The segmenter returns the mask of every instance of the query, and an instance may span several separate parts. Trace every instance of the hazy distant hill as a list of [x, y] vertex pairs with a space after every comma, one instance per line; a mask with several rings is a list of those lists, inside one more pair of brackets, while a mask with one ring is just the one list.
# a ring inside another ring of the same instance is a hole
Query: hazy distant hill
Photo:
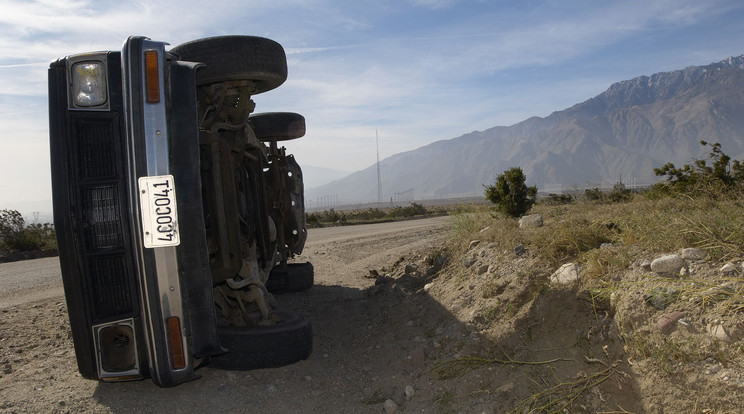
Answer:
[[[497, 174], [517, 165], [525, 171], [529, 184], [536, 184], [540, 190], [555, 191], [561, 188], [596, 186], [621, 180], [627, 183], [647, 184], [654, 182], [653, 169], [669, 161], [681, 164], [708, 154], [698, 141], [721, 142], [724, 152], [738, 159], [744, 158], [744, 56], [726, 58], [718, 63], [640, 77], [616, 83], [600, 95], [544, 118], [533, 117], [514, 125], [473, 132], [450, 140], [439, 141], [415, 150], [394, 155], [382, 161], [382, 186], [385, 200], [389, 200], [397, 192], [413, 189], [416, 199], [435, 197], [482, 194], [483, 184], [492, 183]], [[329, 184], [307, 190], [307, 198], [336, 194], [340, 202], [377, 201], [377, 168], [373, 166]]]
[[317, 187], [339, 179], [349, 175], [352, 172], [332, 169], [301, 164], [303, 175], [304, 186], [307, 188]]

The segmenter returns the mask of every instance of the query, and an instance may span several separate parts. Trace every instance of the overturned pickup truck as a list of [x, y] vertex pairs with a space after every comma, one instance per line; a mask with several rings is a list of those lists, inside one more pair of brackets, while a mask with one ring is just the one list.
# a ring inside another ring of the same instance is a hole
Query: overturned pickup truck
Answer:
[[282, 46], [268, 39], [248, 36], [224, 36], [196, 40], [168, 49], [168, 43], [130, 36], [121, 50], [79, 54], [58, 59], [49, 68], [50, 137], [54, 216], [64, 286], [79, 371], [85, 378], [111, 382], [151, 377], [158, 386], [171, 386], [197, 378], [194, 369], [205, 364], [227, 369], [249, 369], [282, 366], [307, 358], [312, 351], [312, 330], [309, 320], [293, 311], [275, 309], [272, 293], [309, 289], [313, 283], [312, 264], [287, 262], [302, 252], [306, 237], [302, 172], [294, 158], [277, 142], [303, 137], [306, 123], [301, 115], [289, 112], [254, 113], [253, 96], [279, 87], [287, 78], [287, 62]]

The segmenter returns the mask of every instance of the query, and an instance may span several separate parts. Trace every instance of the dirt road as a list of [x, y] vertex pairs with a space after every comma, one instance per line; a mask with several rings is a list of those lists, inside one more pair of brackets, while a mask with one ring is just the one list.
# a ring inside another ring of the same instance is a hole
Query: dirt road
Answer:
[[391, 399], [407, 412], [434, 411], [436, 401], [444, 392], [428, 370], [432, 361], [450, 351], [448, 344], [467, 337], [467, 330], [439, 304], [421, 291], [402, 285], [383, 290], [373, 288], [375, 280], [367, 277], [371, 269], [383, 273], [410, 263], [422, 262], [425, 254], [443, 243], [449, 223], [446, 217], [405, 222], [311, 230], [301, 261], [312, 261], [316, 272], [316, 285], [307, 292], [276, 296], [279, 307], [297, 310], [311, 317], [314, 331], [314, 351], [309, 359], [287, 367], [246, 372], [222, 371], [207, 367], [200, 369], [201, 379], [169, 389], [160, 389], [149, 380], [107, 384], [82, 379], [77, 372], [64, 299], [54, 258], [0, 265], [0, 412], [158, 412], [181, 413], [218, 412], [257, 412], [266, 413], [319, 412], [338, 413], [381, 412], [385, 401]]

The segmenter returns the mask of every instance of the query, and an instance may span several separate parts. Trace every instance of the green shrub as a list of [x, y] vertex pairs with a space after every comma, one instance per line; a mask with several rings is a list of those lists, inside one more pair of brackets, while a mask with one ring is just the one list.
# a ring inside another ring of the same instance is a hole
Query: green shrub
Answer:
[[56, 241], [53, 226], [48, 223], [43, 224], [34, 224], [27, 226], [23, 217], [19, 212], [15, 210], [4, 209], [0, 211], [0, 250], [4, 252], [18, 252], [35, 251], [56, 248]]
[[584, 192], [584, 198], [588, 201], [599, 203], [616, 203], [627, 202], [631, 200], [633, 196], [632, 190], [626, 187], [622, 182], [619, 181], [614, 184], [612, 189], [608, 192], [604, 192], [598, 188], [586, 189]]
[[575, 202], [575, 198], [569, 194], [549, 194], [542, 202], [546, 205], [554, 206], [559, 205], [570, 204]]
[[618, 182], [614, 184], [612, 190], [607, 194], [606, 201], [613, 203], [626, 202], [632, 200], [632, 190], [628, 189], [622, 182], [618, 181]]
[[700, 141], [701, 145], [710, 147], [710, 152], [707, 160], [695, 160], [692, 165], [687, 164], [679, 168], [670, 162], [659, 168], [654, 168], [655, 176], [666, 177], [666, 181], [655, 184], [653, 191], [662, 192], [670, 194], [681, 193], [681, 194], [704, 193], [710, 195], [715, 195], [744, 188], [744, 165], [741, 161], [733, 160], [722, 151], [719, 143], [711, 144], [705, 141]]
[[599, 202], [603, 201], [604, 197], [603, 193], [600, 189], [595, 187], [595, 188], [590, 189], [586, 189], [584, 192], [584, 198], [588, 201]]
[[526, 178], [520, 167], [514, 167], [497, 176], [494, 184], [486, 187], [485, 194], [487, 199], [493, 203], [503, 212], [513, 217], [518, 217], [529, 211], [535, 201], [537, 193], [537, 186], [528, 187], [525, 183]]

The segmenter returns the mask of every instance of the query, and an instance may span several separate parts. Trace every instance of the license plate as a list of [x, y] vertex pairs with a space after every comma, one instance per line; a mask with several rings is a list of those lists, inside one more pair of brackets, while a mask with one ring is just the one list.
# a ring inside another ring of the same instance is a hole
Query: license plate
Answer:
[[176, 246], [180, 244], [174, 180], [172, 175], [140, 177], [138, 181], [140, 196], [141, 214], [145, 248], [150, 248], [172, 246]]

